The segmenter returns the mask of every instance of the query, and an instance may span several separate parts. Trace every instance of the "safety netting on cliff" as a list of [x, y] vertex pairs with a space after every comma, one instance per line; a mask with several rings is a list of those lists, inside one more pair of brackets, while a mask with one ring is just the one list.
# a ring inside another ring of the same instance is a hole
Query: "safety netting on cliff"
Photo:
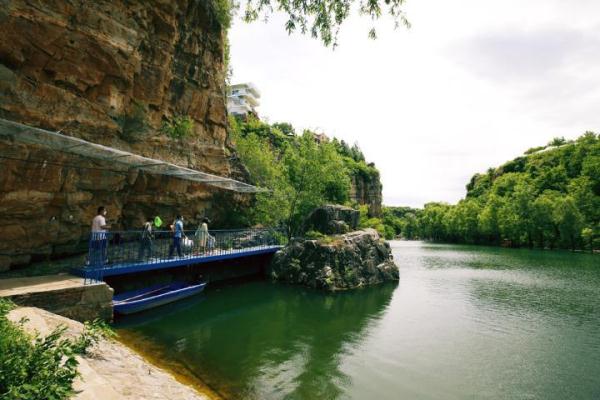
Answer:
[[153, 174], [166, 175], [201, 183], [233, 191], [247, 193], [256, 193], [264, 190], [250, 184], [181, 166], [168, 162], [142, 156], [125, 151], [91, 142], [78, 138], [65, 135], [61, 133], [33, 127], [0, 118], [0, 138], [13, 142], [41, 146], [91, 159], [103, 161], [110, 163], [117, 163], [127, 168], [138, 169]]

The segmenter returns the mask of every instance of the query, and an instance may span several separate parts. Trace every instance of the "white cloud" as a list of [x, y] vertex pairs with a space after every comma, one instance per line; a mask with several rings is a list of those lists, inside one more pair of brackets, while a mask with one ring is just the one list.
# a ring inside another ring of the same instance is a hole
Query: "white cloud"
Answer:
[[471, 175], [514, 158], [530, 147], [545, 143], [555, 136], [575, 137], [587, 130], [600, 131], [600, 48], [600, 2], [589, 0], [567, 2], [556, 0], [503, 1], [461, 0], [409, 0], [406, 10], [414, 28], [393, 30], [388, 20], [377, 23], [379, 40], [367, 40], [370, 21], [353, 16], [342, 28], [339, 47], [334, 51], [307, 37], [285, 34], [282, 17], [274, 16], [269, 23], [235, 24], [230, 35], [234, 81], [253, 81], [262, 91], [260, 113], [272, 121], [288, 121], [299, 127], [316, 127], [351, 143], [358, 141], [368, 159], [375, 162], [382, 172], [385, 204], [421, 205], [432, 200], [455, 202], [464, 195], [464, 188]]

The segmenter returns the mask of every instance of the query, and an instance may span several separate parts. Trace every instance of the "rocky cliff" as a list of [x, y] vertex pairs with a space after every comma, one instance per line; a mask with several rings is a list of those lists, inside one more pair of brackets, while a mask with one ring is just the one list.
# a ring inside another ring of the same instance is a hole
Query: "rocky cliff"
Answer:
[[359, 204], [368, 206], [369, 217], [377, 217], [381, 216], [382, 208], [382, 185], [380, 179], [379, 172], [367, 175], [363, 174], [353, 174], [351, 178], [351, 184], [350, 197]]
[[[0, 118], [56, 131], [113, 147], [223, 176], [235, 175], [227, 143], [224, 79], [223, 32], [209, 0], [145, 0], [94, 1], [76, 0], [0, 0]], [[127, 171], [115, 171], [111, 165], [50, 151], [41, 147], [17, 145], [8, 141], [0, 141], [0, 217], [0, 270], [41, 257], [69, 253], [82, 246], [97, 206], [106, 205], [116, 228], [137, 228], [145, 216], [159, 214], [166, 220], [179, 211], [191, 218], [209, 213], [218, 221], [220, 212], [226, 212], [223, 199], [231, 200], [232, 196], [201, 185], [175, 179]], [[161, 130], [163, 123], [188, 115], [194, 123], [191, 132], [183, 139], [172, 138]], [[214, 208], [215, 196], [219, 198], [220, 208]]]

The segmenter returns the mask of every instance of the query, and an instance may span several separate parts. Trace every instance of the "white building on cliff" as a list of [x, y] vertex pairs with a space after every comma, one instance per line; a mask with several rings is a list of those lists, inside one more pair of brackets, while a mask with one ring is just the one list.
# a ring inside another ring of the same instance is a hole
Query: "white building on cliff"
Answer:
[[254, 84], [250, 83], [243, 83], [239, 84], [236, 84], [229, 87], [227, 101], [227, 109], [229, 113], [238, 116], [246, 117], [249, 115], [253, 115], [257, 116], [256, 108], [259, 104], [260, 93]]

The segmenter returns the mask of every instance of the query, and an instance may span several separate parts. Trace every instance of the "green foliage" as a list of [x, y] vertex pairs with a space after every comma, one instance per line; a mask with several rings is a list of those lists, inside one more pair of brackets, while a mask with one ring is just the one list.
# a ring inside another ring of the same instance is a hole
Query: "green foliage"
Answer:
[[84, 329], [82, 334], [78, 338], [74, 340], [73, 345], [74, 345], [73, 350], [79, 354], [87, 354], [88, 350], [104, 338], [112, 338], [116, 337], [116, 333], [104, 320], [96, 319], [90, 322], [88, 321], [84, 322]]
[[563, 145], [567, 143], [566, 139], [563, 137], [554, 137], [548, 144], [548, 146], [559, 146]]
[[[393, 239], [397, 237], [402, 237], [410, 240], [419, 238], [419, 230], [418, 217], [422, 212], [422, 210], [406, 207], [389, 207], [383, 206], [381, 221], [383, 228], [384, 237], [389, 240]], [[362, 211], [365, 212], [366, 208]]]
[[359, 228], [372, 228], [376, 230], [380, 235], [385, 237], [388, 239], [393, 239], [393, 235], [392, 230], [388, 228], [387, 231], [388, 235], [391, 235], [391, 237], [386, 237], [386, 227], [380, 218], [370, 218], [368, 214], [368, 205], [360, 205], [359, 208], [360, 217], [359, 222]]
[[257, 193], [254, 206], [245, 210], [244, 219], [250, 224], [254, 225], [275, 226], [288, 219], [292, 193], [292, 188], [286, 173], [285, 165], [282, 160], [281, 151], [273, 147], [268, 138], [255, 132], [246, 132], [242, 134], [241, 126], [246, 127], [244, 123], [240, 123], [233, 119], [230, 124], [232, 138], [240, 158], [248, 170], [252, 183], [263, 188], [269, 188], [269, 192]]
[[308, 231], [304, 234], [304, 236], [305, 238], [311, 240], [316, 240], [324, 238], [326, 235], [318, 231], [312, 230]]
[[591, 227], [586, 227], [582, 229], [581, 236], [583, 240], [584, 244], [584, 248], [593, 252], [595, 248], [596, 249], [600, 249], [600, 224], [595, 225], [597, 226]]
[[105, 327], [97, 323], [88, 324], [82, 336], [73, 340], [64, 338], [65, 327], [59, 327], [46, 336], [34, 335], [28, 335], [22, 329], [22, 325], [25, 321], [15, 324], [8, 320], [7, 314], [14, 306], [4, 299], [0, 299], [0, 398], [7, 399], [26, 399], [30, 400], [67, 399], [73, 394], [72, 384], [74, 379], [78, 376], [76, 355], [85, 353], [89, 347], [99, 340], [106, 331]]
[[[254, 21], [262, 17], [266, 17], [276, 9], [286, 14], [288, 19], [284, 27], [290, 33], [298, 30], [304, 34], [309, 33], [312, 37], [320, 39], [326, 45], [336, 45], [337, 34], [344, 20], [349, 17], [352, 8], [355, 4], [360, 15], [366, 15], [374, 21], [380, 18], [384, 13], [391, 16], [396, 27], [403, 23], [406, 27], [410, 26], [402, 8], [405, 0], [371, 0], [367, 1], [343, 0], [298, 0], [294, 1], [284, 0], [239, 0], [245, 4], [244, 17], [245, 21]], [[376, 30], [372, 27], [367, 34], [371, 39], [376, 37]]]
[[575, 141], [568, 142], [563, 138], [555, 138], [544, 152], [535, 148], [527, 155], [511, 161], [496, 169], [490, 169], [484, 174], [475, 174], [467, 186], [467, 197], [454, 206], [440, 203], [428, 203], [417, 218], [419, 236], [425, 239], [454, 242], [496, 244], [518, 247], [522, 246], [547, 248], [586, 249], [592, 250], [599, 247], [597, 241], [600, 219], [600, 138], [594, 133], [588, 132]]
[[273, 125], [251, 118], [246, 122], [230, 117], [230, 133], [242, 163], [247, 167], [252, 183], [270, 190], [256, 195], [255, 205], [245, 211], [244, 218], [248, 224], [273, 226], [284, 225], [290, 236], [297, 234], [303, 220], [314, 207], [329, 203], [346, 204], [349, 200], [351, 172], [347, 168], [344, 158], [332, 143], [317, 143], [312, 132], [306, 131], [301, 135], [294, 135], [291, 125], [283, 123]]
[[179, 139], [184, 138], [191, 135], [193, 131], [194, 127], [194, 122], [192, 118], [186, 115], [182, 115], [180, 116], [176, 116], [171, 120], [163, 121], [161, 128], [161, 132], [175, 139]]
[[334, 243], [336, 240], [335, 236], [330, 235], [326, 235], [318, 231], [310, 230], [311, 231], [307, 231], [304, 235], [304, 238], [310, 240], [316, 240], [321, 244], [330, 244]]
[[233, 17], [233, 13], [237, 6], [233, 0], [212, 0], [212, 8], [215, 17], [217, 21], [220, 25], [225, 32], [230, 28]]
[[117, 116], [115, 120], [121, 129], [120, 135], [126, 142], [136, 142], [142, 140], [148, 130], [147, 115], [146, 109], [144, 105], [136, 101], [133, 101], [129, 112]]
[[291, 235], [296, 235], [304, 218], [316, 207], [328, 203], [345, 204], [349, 199], [350, 183], [349, 174], [345, 167], [342, 159], [330, 143], [317, 144], [311, 132], [305, 132], [298, 139], [294, 146], [288, 146], [282, 158], [286, 174], [291, 187], [290, 209], [288, 221], [288, 228]]
[[545, 149], [547, 147], [545, 146], [537, 146], [539, 147], [534, 147], [527, 150], [524, 154], [528, 155], [531, 154], [538, 152]]
[[289, 123], [285, 122], [278, 122], [280, 123], [275, 123], [271, 126], [275, 129], [277, 129], [285, 135], [288, 136], [295, 136], [296, 134], [294, 127]]

